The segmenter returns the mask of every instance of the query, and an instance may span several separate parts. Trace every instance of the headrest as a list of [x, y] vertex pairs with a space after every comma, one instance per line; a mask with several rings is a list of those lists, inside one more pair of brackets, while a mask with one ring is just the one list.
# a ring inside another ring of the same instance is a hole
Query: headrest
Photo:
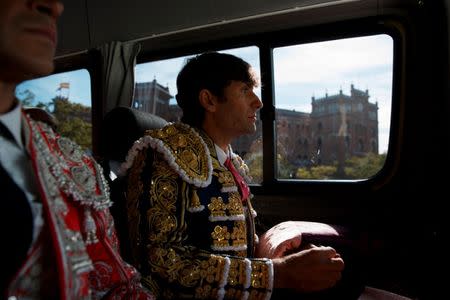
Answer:
[[101, 145], [103, 154], [105, 159], [120, 161], [120, 162], [124, 161], [128, 151], [136, 140], [143, 136], [145, 131], [149, 129], [158, 129], [164, 127], [168, 122], [159, 116], [127, 107], [120, 106], [113, 109], [105, 115], [103, 122], [103, 136]]

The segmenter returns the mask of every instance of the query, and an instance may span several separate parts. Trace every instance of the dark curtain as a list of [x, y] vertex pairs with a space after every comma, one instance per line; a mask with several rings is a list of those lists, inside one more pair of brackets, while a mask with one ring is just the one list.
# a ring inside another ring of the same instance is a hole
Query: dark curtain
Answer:
[[101, 72], [102, 74], [102, 117], [113, 108], [117, 106], [131, 106], [134, 93], [134, 69], [136, 61], [136, 57], [140, 50], [141, 46], [135, 42], [125, 43], [115, 41], [110, 43], [102, 45], [97, 49], [101, 52], [102, 66]]

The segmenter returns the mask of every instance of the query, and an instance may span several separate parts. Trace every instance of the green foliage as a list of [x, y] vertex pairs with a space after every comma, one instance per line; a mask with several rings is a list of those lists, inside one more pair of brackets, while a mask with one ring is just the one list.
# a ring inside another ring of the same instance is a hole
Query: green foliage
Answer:
[[294, 176], [296, 168], [290, 163], [284, 155], [278, 154], [277, 157], [277, 164], [278, 178], [285, 179], [290, 179]]
[[301, 179], [362, 179], [369, 178], [377, 174], [383, 166], [386, 158], [386, 154], [377, 155], [373, 153], [369, 153], [362, 157], [352, 157], [345, 162], [344, 170], [344, 174], [338, 174], [337, 164], [333, 165], [334, 166], [326, 165], [315, 166], [308, 168], [298, 168], [296, 172], [296, 178]]
[[52, 99], [53, 110], [53, 114], [58, 121], [58, 132], [62, 135], [72, 140], [78, 144], [84, 149], [90, 149], [92, 144], [91, 138], [92, 136], [92, 126], [90, 121], [91, 117], [91, 110], [90, 108], [78, 103], [72, 103], [66, 98], [58, 96]]
[[44, 109], [55, 117], [58, 123], [57, 126], [57, 130], [61, 135], [71, 139], [80, 145], [84, 149], [90, 149], [92, 143], [91, 139], [92, 135], [91, 114], [91, 108], [77, 103], [71, 103], [66, 97], [58, 96], [54, 97], [49, 103], [44, 103], [40, 101], [36, 104], [36, 96], [31, 90], [27, 89], [15, 95], [25, 108], [33, 106]]
[[249, 168], [250, 175], [252, 178], [252, 183], [261, 183], [263, 179], [263, 170], [262, 159], [262, 155], [261, 151], [256, 153], [251, 153], [245, 157], [244, 156], [244, 160]]
[[58, 132], [63, 136], [69, 138], [74, 141], [79, 145], [85, 150], [91, 148], [91, 138], [92, 126], [90, 123], [86, 122], [79, 118], [75, 117], [73, 119], [62, 122], [59, 122], [58, 128]]
[[296, 178], [301, 179], [330, 179], [335, 178], [337, 167], [335, 166], [319, 165], [321, 166], [316, 166], [309, 168], [298, 168], [296, 174]]
[[344, 169], [347, 178], [354, 179], [370, 178], [380, 171], [384, 164], [386, 159], [386, 154], [377, 155], [373, 153], [370, 153], [365, 156], [361, 157], [353, 157], [346, 161]]
[[48, 104], [42, 103], [44, 102], [39, 101], [36, 105], [36, 107], [47, 110], [48, 111], [49, 111]]

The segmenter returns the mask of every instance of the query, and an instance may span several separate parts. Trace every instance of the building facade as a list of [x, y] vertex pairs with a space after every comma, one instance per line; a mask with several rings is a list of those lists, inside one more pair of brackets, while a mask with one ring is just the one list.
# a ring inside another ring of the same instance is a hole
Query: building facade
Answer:
[[339, 94], [316, 99], [312, 97], [311, 127], [312, 141], [318, 154], [316, 158], [325, 164], [329, 164], [335, 161], [341, 161], [349, 158], [353, 156], [363, 156], [369, 153], [378, 154], [378, 103], [369, 103], [369, 95], [368, 90], [362, 91], [354, 88], [352, 83], [350, 96], [343, 94], [341, 89]]
[[136, 109], [154, 114], [162, 117], [167, 120], [169, 119], [171, 115], [169, 111], [170, 99], [174, 97], [169, 93], [169, 88], [161, 85], [155, 79], [150, 82], [135, 83], [134, 97], [132, 107]]
[[[336, 163], [341, 166], [345, 160], [354, 156], [363, 156], [369, 153], [378, 154], [378, 104], [369, 102], [369, 92], [357, 89], [351, 84], [350, 95], [345, 95], [341, 89], [338, 95], [326, 95], [321, 98], [311, 97], [311, 113], [276, 108], [275, 116], [276, 126], [277, 153], [291, 164], [299, 167], [320, 164], [332, 165]], [[137, 83], [133, 107], [148, 112], [159, 115], [169, 121], [174, 122], [179, 121], [182, 115], [181, 109], [176, 104], [170, 104], [171, 95], [168, 88], [162, 86], [153, 79], [153, 82]], [[254, 134], [241, 137], [232, 143], [234, 151], [243, 156], [247, 154], [262, 151], [262, 129], [261, 122], [258, 116], [257, 130]]]

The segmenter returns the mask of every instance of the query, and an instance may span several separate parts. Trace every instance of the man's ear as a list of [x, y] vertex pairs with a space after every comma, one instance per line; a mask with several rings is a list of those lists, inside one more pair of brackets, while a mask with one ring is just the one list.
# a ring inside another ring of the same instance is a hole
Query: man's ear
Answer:
[[207, 89], [202, 89], [199, 93], [199, 100], [200, 104], [206, 111], [211, 112], [215, 112], [216, 110], [217, 97], [213, 94]]

